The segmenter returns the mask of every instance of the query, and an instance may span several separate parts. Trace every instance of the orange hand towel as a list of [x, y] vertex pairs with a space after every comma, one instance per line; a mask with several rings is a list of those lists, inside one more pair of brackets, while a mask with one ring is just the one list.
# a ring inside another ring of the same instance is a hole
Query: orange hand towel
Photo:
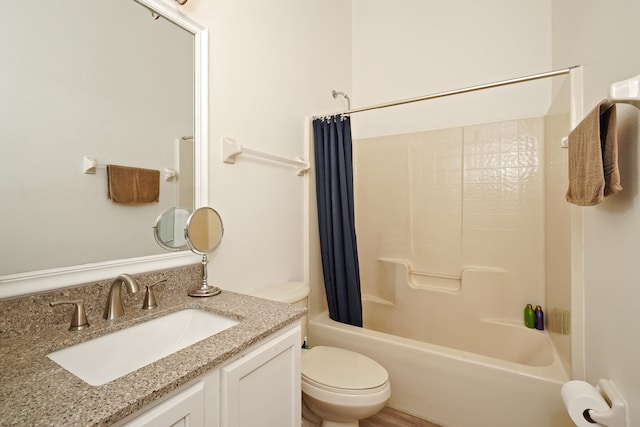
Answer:
[[114, 165], [107, 165], [108, 196], [114, 203], [131, 204], [138, 204], [159, 202], [159, 185], [160, 171], [122, 166]]
[[604, 113], [600, 113], [601, 102], [583, 119], [569, 135], [569, 160], [568, 164], [569, 178], [569, 186], [565, 199], [570, 203], [582, 206], [592, 206], [601, 203], [605, 197], [621, 192], [620, 177], [618, 167], [618, 156], [616, 131], [617, 121], [615, 104]]

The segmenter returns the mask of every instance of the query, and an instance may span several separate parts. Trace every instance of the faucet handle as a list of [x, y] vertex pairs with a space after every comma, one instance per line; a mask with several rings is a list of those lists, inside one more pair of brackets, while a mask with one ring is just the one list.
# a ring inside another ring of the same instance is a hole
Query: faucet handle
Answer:
[[71, 331], [75, 331], [83, 329], [90, 326], [86, 316], [86, 312], [83, 300], [62, 300], [58, 301], [49, 302], [51, 307], [62, 304], [74, 304], [75, 308], [69, 329]]
[[146, 285], [146, 292], [143, 304], [142, 309], [147, 310], [157, 307], [157, 302], [156, 304], [155, 296], [152, 289], [154, 286], [167, 281], [167, 279], [163, 278], [149, 285]]

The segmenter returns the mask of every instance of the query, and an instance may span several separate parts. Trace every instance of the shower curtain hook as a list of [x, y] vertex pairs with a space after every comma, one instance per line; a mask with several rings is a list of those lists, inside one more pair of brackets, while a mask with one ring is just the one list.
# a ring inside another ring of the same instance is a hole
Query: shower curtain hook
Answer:
[[346, 93], [339, 91], [333, 90], [332, 92], [332, 96], [335, 98], [337, 98], [337, 96], [342, 96], [346, 99], [347, 103], [347, 110], [351, 110], [350, 102], [350, 98], [349, 97]]

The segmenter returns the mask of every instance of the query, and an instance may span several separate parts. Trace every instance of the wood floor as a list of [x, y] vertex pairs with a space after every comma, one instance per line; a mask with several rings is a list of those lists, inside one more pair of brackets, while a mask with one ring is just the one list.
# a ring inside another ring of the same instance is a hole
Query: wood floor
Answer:
[[360, 427], [441, 427], [437, 425], [409, 415], [385, 406], [385, 408], [377, 414], [369, 418], [360, 421]]

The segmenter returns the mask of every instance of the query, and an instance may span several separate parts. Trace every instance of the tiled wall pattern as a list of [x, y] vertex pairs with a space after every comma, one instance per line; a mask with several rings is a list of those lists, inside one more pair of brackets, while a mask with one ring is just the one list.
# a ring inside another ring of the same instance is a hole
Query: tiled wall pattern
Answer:
[[382, 265], [377, 260], [381, 257], [388, 257], [411, 260], [414, 271], [456, 276], [460, 274], [461, 262], [462, 180], [462, 128], [373, 138], [356, 142], [354, 164], [355, 168], [356, 218], [363, 293], [388, 298], [388, 287]]
[[502, 302], [502, 312], [494, 315], [519, 318], [526, 303], [544, 305], [544, 190], [543, 171], [539, 168], [543, 163], [542, 155], [544, 124], [543, 119], [531, 119], [464, 127], [463, 242], [463, 265], [499, 268], [506, 271], [505, 281], [508, 291], [496, 296]]
[[384, 276], [379, 258], [394, 258], [410, 261], [413, 272], [459, 277], [464, 266], [505, 269], [505, 291], [495, 296], [493, 317], [520, 319], [524, 303], [544, 305], [545, 259], [545, 208], [543, 158], [544, 118], [535, 118], [450, 129], [356, 140], [355, 160], [356, 218], [363, 293], [382, 298], [389, 294], [388, 284], [382, 283]]
[[393, 141], [382, 138], [367, 139], [361, 143], [355, 141], [354, 160], [354, 174], [356, 226], [362, 289], [363, 293], [391, 300], [393, 296], [387, 292], [389, 284], [381, 263], [375, 261], [386, 254], [402, 258], [409, 256], [409, 229], [410, 215], [409, 206], [408, 163], [409, 159], [408, 146], [410, 138], [406, 135], [397, 135]]
[[459, 276], [461, 266], [462, 212], [462, 146], [460, 142], [462, 135], [462, 128], [416, 133], [410, 136], [408, 177], [409, 175], [409, 254], [414, 272], [425, 273], [437, 272], [437, 274]]

